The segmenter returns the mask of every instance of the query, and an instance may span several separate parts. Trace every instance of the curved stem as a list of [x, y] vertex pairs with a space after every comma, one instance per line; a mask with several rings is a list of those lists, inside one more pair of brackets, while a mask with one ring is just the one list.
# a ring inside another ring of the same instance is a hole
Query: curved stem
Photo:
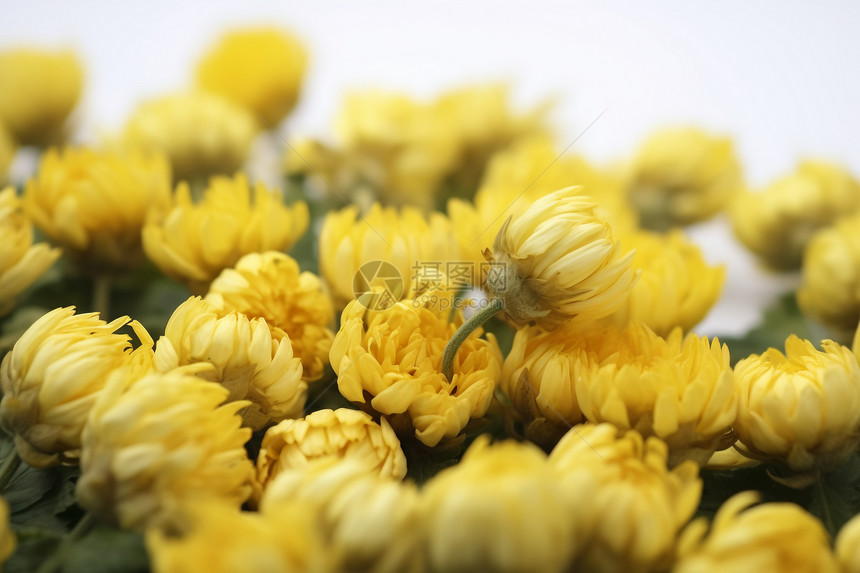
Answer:
[[9, 484], [21, 463], [21, 459], [14, 446], [0, 468], [0, 492], [3, 492]]
[[449, 382], [453, 380], [453, 361], [457, 351], [465, 340], [471, 333], [482, 325], [504, 308], [504, 301], [500, 298], [492, 298], [486, 307], [480, 310], [462, 324], [455, 333], [446, 346], [443, 354], [442, 367], [442, 372]]
[[94, 311], [99, 313], [99, 316], [102, 320], [109, 321], [110, 292], [111, 288], [111, 277], [107, 274], [103, 273], [95, 276], [93, 286], [93, 297], [92, 306]]

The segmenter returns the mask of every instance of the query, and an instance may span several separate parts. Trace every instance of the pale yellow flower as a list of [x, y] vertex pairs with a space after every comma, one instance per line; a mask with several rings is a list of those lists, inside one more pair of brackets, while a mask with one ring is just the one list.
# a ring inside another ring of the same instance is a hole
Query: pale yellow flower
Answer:
[[810, 472], [817, 469], [828, 470], [836, 468], [856, 449], [860, 428], [860, 367], [851, 350], [827, 339], [821, 343], [822, 351], [817, 350], [811, 342], [792, 335], [785, 342], [785, 354], [773, 348], [760, 355], [752, 355], [739, 361], [735, 366], [736, 386], [739, 407], [737, 419], [733, 427], [737, 432], [746, 456], [781, 464], [796, 472]]
[[677, 534], [694, 513], [700, 501], [702, 483], [698, 476], [698, 467], [693, 461], [685, 461], [671, 470], [667, 469], [668, 449], [664, 442], [653, 436], [645, 440], [636, 431], [628, 431], [622, 435], [612, 424], [584, 424], [573, 427], [551, 452], [549, 459], [568, 495], [560, 498], [560, 502], [568, 502], [566, 509], [577, 523], [580, 549], [571, 569], [598, 573], [622, 571], [632, 573], [664, 570], [670, 561]]
[[17, 537], [10, 527], [10, 510], [7, 502], [4, 498], [0, 497], [0, 569], [14, 552], [17, 546]]
[[413, 287], [419, 280], [422, 264], [438, 264], [444, 273], [446, 261], [456, 261], [457, 247], [451, 233], [451, 224], [443, 214], [435, 212], [426, 217], [417, 209], [410, 207], [401, 208], [383, 207], [375, 202], [368, 213], [360, 215], [354, 206], [327, 213], [323, 220], [319, 238], [319, 269], [330, 290], [337, 308], [342, 308], [355, 297], [355, 286], [356, 274], [366, 262], [384, 261], [394, 266], [401, 277], [399, 292], [391, 293], [398, 297], [407, 292], [418, 290]]
[[443, 439], [456, 437], [471, 418], [482, 417], [489, 407], [501, 368], [501, 355], [494, 337], [488, 332], [486, 340], [480, 338], [480, 328], [467, 338], [453, 360], [453, 378], [449, 381], [441, 372], [443, 349], [462, 321], [460, 316], [453, 322], [448, 321], [448, 310], [426, 308], [409, 301], [401, 301], [386, 309], [376, 312], [369, 311], [358, 301], [352, 301], [345, 309], [331, 351], [331, 364], [338, 377], [338, 386], [342, 395], [353, 403], [368, 404], [375, 411], [387, 416], [395, 427], [414, 428], [415, 437], [424, 444], [433, 447]]
[[261, 514], [276, 515], [296, 500], [310, 504], [321, 518], [326, 546], [335, 563], [335, 570], [343, 572], [418, 573], [422, 572], [421, 559], [422, 517], [419, 506], [419, 494], [414, 484], [368, 474], [365, 463], [351, 458], [328, 458], [314, 460], [306, 467], [286, 470], [278, 475], [268, 486], [261, 502]]
[[686, 225], [710, 218], [726, 207], [734, 194], [742, 188], [741, 170], [730, 138], [713, 135], [696, 128], [671, 128], [656, 132], [643, 143], [627, 174], [628, 196], [640, 215], [643, 225], [649, 228], [661, 230], [677, 225]]
[[302, 468], [314, 460], [327, 457], [354, 459], [365, 463], [369, 473], [402, 480], [406, 474], [406, 459], [400, 447], [400, 443], [390, 425], [383, 416], [378, 424], [365, 412], [343, 408], [335, 410], [319, 410], [308, 414], [304, 419], [286, 420], [267, 430], [257, 459], [257, 480], [263, 487], [283, 471], [293, 468]]
[[720, 296], [725, 279], [725, 266], [708, 266], [699, 247], [685, 237], [681, 230], [677, 229], [665, 234], [643, 231], [623, 236], [621, 240], [622, 248], [636, 251], [632, 263], [633, 268], [641, 271], [640, 277], [632, 289], [628, 298], [612, 316], [612, 321], [620, 326], [630, 322], [644, 323], [661, 336], [667, 336], [676, 326], [688, 331], [705, 317]]
[[112, 375], [98, 400], [91, 410], [82, 437], [81, 476], [76, 485], [76, 499], [82, 507], [107, 521], [125, 528], [141, 529], [167, 522], [182, 512], [183, 506], [196, 500], [217, 499], [238, 508], [249, 496], [252, 490], [253, 464], [248, 460], [244, 445], [251, 435], [251, 429], [241, 427], [241, 417], [236, 413], [249, 404], [243, 401], [227, 402], [228, 390], [181, 371], [162, 374], [152, 373], [140, 378], [118, 370]]
[[310, 382], [323, 376], [334, 334], [330, 329], [334, 318], [334, 311], [329, 295], [324, 291], [320, 278], [310, 272], [302, 272], [294, 259], [280, 252], [269, 251], [262, 253], [251, 253], [242, 257], [233, 268], [226, 269], [212, 282], [206, 300], [223, 310], [236, 310], [252, 318], [264, 318], [276, 339], [288, 335], [295, 355], [302, 360], [303, 377]]
[[[36, 321], [19, 339], [0, 365], [0, 386], [3, 396], [0, 406], [0, 425], [13, 436], [17, 452], [25, 462], [34, 467], [45, 467], [62, 463], [76, 464], [81, 448], [81, 434], [89, 412], [105, 385], [108, 375], [118, 367], [133, 364], [130, 338], [115, 331], [129, 323], [129, 317], [121, 317], [109, 323], [100, 320], [97, 313], [76, 315], [74, 307], [54, 309]], [[151, 338], [137, 322], [131, 324], [143, 344], [143, 353], [151, 349]]]
[[33, 244], [33, 233], [32, 224], [24, 212], [22, 202], [17, 196], [14, 188], [8, 187], [0, 192], [0, 235], [3, 239], [0, 243], [0, 317], [13, 309], [15, 298], [47, 271], [60, 255], [62, 251], [50, 247], [47, 243]]
[[851, 570], [841, 570], [831, 550], [827, 534], [820, 522], [797, 505], [790, 503], [768, 503], [747, 509], [759, 500], [759, 494], [748, 491], [737, 494], [725, 502], [718, 511], [708, 532], [707, 519], [701, 518], [689, 524], [679, 539], [676, 562], [672, 573], [720, 573], [724, 572], [743, 573], [781, 572], [790, 573], [846, 573]]
[[27, 182], [23, 197], [25, 209], [39, 229], [63, 248], [65, 253], [84, 267], [97, 271], [135, 267], [142, 259], [141, 230], [150, 210], [162, 208], [168, 204], [170, 195], [170, 169], [163, 157], [95, 151], [82, 148], [66, 148], [61, 151], [49, 150], [42, 157], [38, 174]]
[[220, 384], [229, 390], [228, 401], [247, 400], [252, 404], [241, 412], [243, 423], [256, 431], [274, 422], [302, 415], [308, 386], [302, 379], [301, 361], [294, 356], [289, 337], [274, 338], [264, 318], [250, 318], [236, 310], [222, 310], [197, 297], [192, 297], [177, 308], [168, 321], [164, 335], [158, 341], [155, 353], [155, 367], [160, 372], [168, 372], [180, 366], [203, 363], [213, 366], [197, 374], [202, 378]]
[[421, 493], [424, 519], [428, 570], [436, 572], [542, 572], [565, 571], [575, 548], [574, 523], [570, 510], [562, 501], [565, 494], [560, 481], [547, 461], [546, 455], [534, 445], [509, 441], [491, 445], [483, 435], [469, 449], [458, 464], [442, 471], [426, 483]]
[[811, 238], [804, 252], [802, 267], [802, 282], [797, 291], [797, 302], [803, 313], [843, 332], [851, 332], [856, 330], [860, 317], [860, 226], [860, 215], [855, 214], [837, 222], [834, 226], [820, 231]]
[[0, 92], [0, 122], [5, 124], [18, 142], [24, 145], [46, 145], [60, 142], [66, 138], [65, 122], [80, 99], [83, 83], [83, 70], [77, 55], [70, 51], [60, 51], [54, 52], [37, 49], [20, 48], [0, 52], [0, 84], [3, 88]]
[[860, 516], [856, 516], [842, 526], [835, 540], [835, 552], [841, 568], [841, 573], [860, 573]]
[[0, 120], [0, 184], [7, 180], [7, 172], [11, 164], [17, 153], [18, 145], [9, 131], [5, 126], [2, 120]]
[[234, 178], [212, 177], [200, 203], [193, 203], [188, 185], [184, 183], [178, 184], [171, 208], [164, 211], [154, 211], [143, 228], [143, 243], [146, 254], [166, 275], [186, 283], [195, 294], [204, 294], [212, 281], [222, 270], [234, 266], [245, 254], [273, 250], [289, 250], [305, 231], [309, 222], [309, 211], [306, 203], [300, 201], [290, 206], [285, 205], [279, 192], [270, 190], [260, 182], [251, 188], [245, 175], [237, 174]]
[[795, 269], [801, 265], [804, 249], [816, 232], [831, 225], [840, 218], [857, 212], [860, 207], [860, 186], [853, 176], [840, 166], [820, 161], [807, 160], [801, 163], [794, 172], [775, 181], [760, 192], [745, 192], [737, 197], [730, 212], [735, 236], [767, 265], [776, 269]]
[[539, 199], [523, 212], [514, 214], [505, 222], [495, 240], [490, 258], [494, 263], [487, 274], [486, 285], [494, 295], [504, 299], [506, 312], [516, 323], [534, 322], [546, 328], [553, 328], [574, 317], [579, 321], [602, 318], [614, 312], [624, 301], [638, 276], [630, 267], [633, 253], [623, 255], [611, 227], [596, 215], [595, 204], [591, 199], [580, 196], [576, 188], [568, 188], [554, 192]]
[[182, 516], [168, 527], [153, 527], [146, 530], [146, 545], [154, 573], [323, 573], [334, 570], [331, 565], [331, 557], [324, 548], [318, 518], [313, 514], [311, 505], [298, 503], [284, 504], [275, 512], [268, 514], [241, 511], [233, 505], [217, 501], [198, 502], [187, 509]]
[[251, 113], [219, 95], [203, 92], [188, 92], [146, 101], [137, 108], [126, 124], [122, 137], [122, 143], [130, 148], [166, 154], [172, 166], [175, 180], [197, 177], [202, 178], [215, 174], [233, 175], [245, 163], [258, 130], [256, 120]]
[[198, 86], [205, 90], [222, 95], [250, 111], [269, 127], [274, 127], [290, 112], [297, 102], [307, 66], [307, 53], [298, 39], [292, 35], [276, 28], [262, 27], [233, 30], [223, 35], [218, 42], [203, 58], [198, 65], [196, 76]]

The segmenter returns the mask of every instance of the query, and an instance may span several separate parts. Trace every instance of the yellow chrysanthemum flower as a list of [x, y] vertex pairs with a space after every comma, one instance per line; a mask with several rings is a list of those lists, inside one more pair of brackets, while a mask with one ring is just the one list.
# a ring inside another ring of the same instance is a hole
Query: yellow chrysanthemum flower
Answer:
[[246, 160], [258, 131], [257, 121], [250, 112], [218, 95], [204, 92], [190, 92], [150, 100], [141, 104], [127, 122], [122, 137], [122, 143], [129, 148], [165, 154], [172, 165], [175, 181], [194, 177], [203, 178], [217, 174], [232, 175], [242, 167]]
[[0, 186], [7, 180], [7, 172], [11, 164], [17, 153], [18, 145], [9, 131], [5, 126], [2, 120], [0, 120]]
[[614, 312], [624, 301], [638, 276], [630, 267], [633, 252], [622, 256], [619, 245], [609, 225], [597, 216], [595, 204], [591, 199], [580, 196], [576, 188], [566, 188], [547, 195], [533, 203], [526, 211], [512, 215], [501, 228], [488, 257], [493, 263], [488, 272], [486, 282], [491, 293], [504, 300], [505, 312], [517, 323], [533, 322], [550, 329], [575, 317], [579, 321], [602, 318]]
[[167, 528], [152, 527], [146, 530], [146, 546], [154, 573], [320, 573], [335, 572], [331, 564], [332, 558], [323, 546], [322, 532], [317, 518], [308, 504], [294, 503], [281, 505], [276, 512], [265, 514], [241, 511], [233, 505], [217, 501], [196, 503], [185, 511], [183, 516]]
[[424, 444], [433, 447], [443, 439], [457, 436], [471, 418], [481, 417], [489, 407], [501, 368], [501, 354], [493, 335], [488, 332], [486, 340], [480, 338], [480, 329], [466, 339], [454, 360], [454, 373], [450, 382], [441, 372], [443, 350], [463, 319], [448, 322], [448, 309], [431, 309], [417, 305], [412, 301], [401, 301], [382, 311], [371, 312], [356, 300], [345, 308], [331, 351], [331, 364], [338, 377], [338, 386], [342, 395], [353, 403], [368, 404], [376, 412], [388, 416], [394, 427], [414, 428], [415, 437]]
[[857, 212], [860, 207], [860, 186], [850, 173], [837, 165], [824, 162], [807, 160], [801, 163], [794, 172], [772, 183], [760, 192], [745, 192], [737, 197], [730, 210], [734, 232], [740, 241], [767, 265], [776, 269], [796, 269], [801, 265], [804, 249], [816, 232], [831, 225], [838, 219]]
[[566, 571], [574, 549], [574, 522], [568, 508], [561, 501], [564, 497], [562, 486], [542, 451], [530, 444], [510, 441], [491, 445], [486, 435], [474, 442], [458, 464], [439, 473], [426, 484], [421, 493], [426, 532], [427, 570], [437, 572], [554, 572]]
[[217, 499], [238, 508], [251, 494], [254, 470], [243, 445], [252, 435], [250, 429], [241, 427], [241, 417], [236, 413], [249, 403], [242, 401], [224, 403], [229, 393], [225, 388], [180, 371], [162, 374], [154, 373], [139, 377], [118, 370], [112, 375], [98, 400], [91, 410], [82, 437], [81, 476], [76, 485], [76, 496], [79, 504], [101, 518], [124, 528], [141, 529], [169, 521], [182, 512], [183, 506], [196, 500]]
[[23, 211], [23, 206], [14, 189], [10, 187], [0, 191], [0, 234], [3, 238], [0, 248], [0, 317], [13, 309], [15, 298], [42, 275], [59, 257], [62, 252], [58, 249], [53, 249], [46, 243], [33, 244], [33, 235], [32, 224]]
[[365, 412], [341, 408], [336, 410], [318, 410], [299, 420], [286, 420], [267, 430], [257, 459], [257, 481], [264, 487], [284, 470], [306, 467], [313, 460], [328, 457], [353, 459], [365, 463], [369, 473], [402, 480], [406, 474], [406, 459], [400, 447], [400, 443], [387, 420], [383, 416], [378, 424]]
[[740, 573], [754, 573], [766, 571], [776, 571], [788, 573], [843, 573], [831, 550], [827, 534], [820, 522], [793, 503], [768, 503], [747, 509], [759, 500], [759, 494], [749, 491], [737, 494], [725, 502], [717, 512], [709, 531], [706, 518], [697, 519], [685, 529], [678, 542], [677, 560], [672, 573], [715, 573], [729, 571]]
[[645, 572], [664, 569], [669, 564], [677, 533], [696, 511], [701, 495], [702, 483], [698, 476], [698, 467], [693, 461], [686, 461], [671, 470], [667, 469], [668, 448], [663, 441], [653, 437], [644, 440], [635, 430], [622, 434], [611, 424], [584, 424], [573, 427], [551, 452], [549, 462], [555, 468], [566, 494], [559, 499], [570, 504], [565, 508], [577, 523], [580, 549], [570, 570], [596, 572]]
[[243, 174], [237, 174], [234, 178], [213, 177], [200, 203], [192, 202], [190, 189], [184, 182], [179, 184], [171, 207], [165, 211], [154, 211], [143, 228], [143, 246], [147, 255], [166, 275], [186, 283], [195, 294], [204, 294], [212, 281], [222, 270], [234, 266], [241, 257], [249, 253], [273, 250], [289, 250], [305, 231], [309, 222], [309, 211], [306, 203], [300, 201], [288, 207], [284, 203], [280, 195], [259, 182], [252, 188]]
[[251, 28], [230, 31], [206, 54], [198, 65], [196, 77], [198, 86], [203, 89], [223, 96], [250, 111], [269, 127], [274, 127], [292, 110], [298, 99], [307, 64], [307, 52], [296, 37], [276, 28]]
[[263, 253], [251, 253], [242, 257], [234, 268], [226, 269], [212, 282], [206, 300], [222, 310], [236, 310], [252, 318], [264, 318], [271, 329], [273, 337], [280, 338], [286, 333], [292, 346], [294, 354], [302, 360], [303, 376], [307, 381], [316, 380], [323, 376], [334, 335], [330, 328], [334, 318], [334, 312], [330, 298], [324, 290], [319, 277], [309, 272], [302, 272], [294, 259], [280, 252], [270, 251]]
[[135, 266], [142, 260], [141, 229], [150, 210], [162, 208], [168, 204], [170, 195], [170, 170], [163, 156], [128, 155], [77, 148], [67, 148], [61, 151], [49, 150], [43, 155], [37, 176], [28, 181], [23, 196], [25, 209], [37, 227], [63, 248], [65, 253], [83, 266], [95, 271], [125, 269]]
[[821, 342], [822, 350], [817, 350], [811, 342], [792, 335], [785, 342], [785, 354], [772, 348], [761, 355], [751, 355], [735, 365], [736, 389], [739, 405], [737, 419], [733, 427], [737, 432], [745, 454], [751, 457], [781, 464], [796, 472], [810, 472], [816, 469], [827, 470], [836, 468], [857, 448], [860, 429], [860, 366], [850, 349], [828, 340]]
[[10, 527], [10, 510], [5, 498], [0, 497], [0, 569], [14, 552], [17, 546], [17, 537]]
[[180, 366], [203, 363], [212, 367], [197, 373], [200, 377], [220, 384], [229, 390], [228, 401], [247, 400], [252, 404], [241, 412], [243, 423], [256, 431], [274, 422], [301, 415], [305, 402], [307, 385], [303, 379], [300, 359], [294, 356], [288, 335], [274, 338], [264, 318], [250, 318], [236, 310], [222, 310], [197, 297], [192, 297], [177, 308], [168, 321], [164, 335], [158, 341], [155, 353], [155, 367], [160, 372], [168, 372]]
[[[109, 323], [100, 320], [97, 313], [76, 315], [73, 307], [54, 309], [39, 319], [23, 334], [0, 364], [0, 386], [3, 396], [0, 406], [0, 425], [13, 436], [17, 452], [25, 462], [34, 467], [45, 467], [62, 463], [76, 463], [80, 453], [82, 432], [88, 413], [104, 387], [108, 374], [118, 367], [132, 364], [130, 337], [115, 332], [130, 322], [128, 317], [121, 317]], [[151, 350], [152, 340], [139, 323], [132, 322], [132, 327], [143, 344], [139, 353]]]
[[631, 322], [644, 323], [661, 336], [667, 336], [677, 326], [686, 332], [703, 319], [720, 296], [725, 278], [725, 266], [708, 266], [699, 247], [685, 237], [682, 231], [676, 229], [666, 234], [643, 231], [623, 236], [620, 241], [623, 248], [635, 252], [631, 267], [641, 272], [626, 301], [611, 317], [612, 322], [621, 326]]
[[349, 458], [341, 459], [327, 458], [314, 460], [307, 467], [285, 470], [269, 483], [259, 508], [264, 515], [275, 515], [295, 500], [310, 504], [321, 518], [325, 544], [334, 561], [334, 571], [351, 572], [421, 572], [421, 556], [422, 516], [419, 510], [419, 494], [414, 484], [368, 474], [366, 466], [362, 461]]
[[[400, 208], [382, 207], [375, 202], [367, 214], [361, 216], [353, 206], [325, 214], [319, 237], [319, 265], [321, 273], [329, 288], [337, 308], [342, 308], [357, 295], [354, 289], [357, 273], [364, 264], [376, 261], [384, 261], [394, 266], [401, 277], [399, 292], [393, 293], [399, 296], [406, 292], [415, 292], [420, 290], [423, 265], [436, 265], [444, 274], [447, 261], [456, 261], [457, 246], [451, 235], [450, 221], [442, 214], [433, 212], [427, 218], [417, 209], [410, 207]], [[428, 286], [441, 288], [445, 285], [432, 284]]]
[[853, 215], [838, 222], [832, 227], [819, 231], [809, 242], [804, 252], [802, 267], [802, 282], [797, 291], [797, 302], [802, 312], [838, 330], [839, 334], [853, 332], [860, 321], [860, 231], [857, 227], [860, 223], [860, 215]]
[[645, 227], [657, 230], [664, 230], [674, 225], [686, 225], [710, 218], [726, 207], [733, 196], [742, 187], [741, 168], [734, 153], [732, 139], [713, 135], [695, 128], [672, 128], [656, 132], [643, 143], [627, 174], [628, 196], [638, 212]]
[[841, 527], [835, 541], [835, 552], [841, 568], [841, 573], [860, 573], [860, 516], [855, 516]]
[[20, 48], [0, 52], [0, 84], [3, 88], [0, 92], [0, 123], [5, 123], [18, 142], [24, 145], [47, 145], [60, 142], [66, 138], [65, 122], [77, 104], [81, 94], [83, 83], [83, 70], [78, 57], [71, 51], [53, 52], [35, 49]]

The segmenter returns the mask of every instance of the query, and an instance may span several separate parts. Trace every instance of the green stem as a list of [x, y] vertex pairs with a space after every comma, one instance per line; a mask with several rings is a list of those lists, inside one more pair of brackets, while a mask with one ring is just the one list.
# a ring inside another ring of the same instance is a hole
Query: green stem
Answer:
[[827, 530], [830, 534], [835, 536], [837, 532], [835, 528], [824, 488], [823, 477], [823, 473], [819, 471], [816, 481], [816, 486], [820, 497], [820, 501], [823, 511], [824, 524]]
[[21, 463], [21, 459], [17, 452], [17, 450], [13, 448], [11, 452], [10, 452], [0, 468], [0, 492], [3, 492], [9, 484]]
[[107, 321], [109, 320], [110, 295], [112, 278], [107, 274], [102, 273], [94, 277], [92, 307], [94, 311], [98, 312], [101, 319]]
[[462, 324], [449, 341], [444, 350], [442, 364], [442, 372], [450, 383], [453, 378], [453, 362], [457, 351], [469, 335], [504, 308], [504, 301], [500, 298], [492, 298], [486, 307], [480, 310]]
[[66, 548], [72, 543], [78, 540], [88, 533], [96, 523], [96, 519], [94, 514], [87, 512], [75, 526], [63, 539], [60, 544], [51, 556], [43, 562], [36, 573], [55, 573], [61, 569], [63, 565], [63, 561], [66, 554]]

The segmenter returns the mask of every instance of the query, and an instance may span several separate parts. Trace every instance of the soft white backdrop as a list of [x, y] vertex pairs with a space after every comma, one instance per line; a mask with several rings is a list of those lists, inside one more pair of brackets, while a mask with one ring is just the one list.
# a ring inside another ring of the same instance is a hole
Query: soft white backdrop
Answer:
[[[331, 2], [171, 2], [160, 0], [138, 3], [18, 1], [4, 0], [0, 2], [0, 48], [23, 43], [76, 47], [87, 66], [87, 88], [81, 116], [87, 133], [96, 134], [117, 129], [140, 99], [188, 86], [195, 61], [218, 34], [228, 27], [261, 23], [282, 25], [302, 37], [312, 53], [312, 64], [301, 104], [282, 128], [285, 133], [326, 134], [344, 89], [374, 86], [396, 89], [427, 97], [452, 86], [486, 80], [505, 80], [513, 83], [518, 104], [525, 106], [553, 96], [559, 101], [553, 117], [564, 147], [602, 112], [606, 112], [570, 149], [603, 163], [627, 156], [650, 130], [667, 124], [694, 123], [735, 137], [749, 183], [757, 187], [789, 170], [803, 156], [836, 159], [860, 174], [860, 82], [857, 77], [860, 60], [860, 3], [844, 2], [547, 2]], [[724, 298], [697, 331], [706, 334], [740, 333], [756, 322], [763, 306], [795, 279], [765, 275], [734, 241], [724, 221], [718, 220], [690, 230], [712, 261], [726, 262], [729, 272]]]

